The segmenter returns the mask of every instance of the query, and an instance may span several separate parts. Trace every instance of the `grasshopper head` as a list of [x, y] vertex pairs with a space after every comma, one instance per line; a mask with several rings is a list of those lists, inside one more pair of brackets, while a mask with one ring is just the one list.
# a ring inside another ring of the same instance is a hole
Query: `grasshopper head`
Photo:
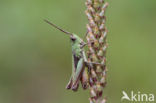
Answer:
[[81, 49], [82, 48], [87, 44], [80, 38], [80, 37], [75, 34], [72, 34], [70, 37], [70, 39], [72, 43], [72, 45], [79, 45]]

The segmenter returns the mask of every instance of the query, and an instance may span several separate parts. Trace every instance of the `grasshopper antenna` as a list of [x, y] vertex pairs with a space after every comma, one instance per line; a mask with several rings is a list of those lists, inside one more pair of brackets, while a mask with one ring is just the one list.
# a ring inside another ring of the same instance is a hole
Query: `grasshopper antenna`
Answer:
[[73, 34], [62, 29], [49, 21], [45, 19], [44, 20], [44, 21], [54, 27], [62, 32], [64, 32], [64, 33], [69, 35], [73, 35]]

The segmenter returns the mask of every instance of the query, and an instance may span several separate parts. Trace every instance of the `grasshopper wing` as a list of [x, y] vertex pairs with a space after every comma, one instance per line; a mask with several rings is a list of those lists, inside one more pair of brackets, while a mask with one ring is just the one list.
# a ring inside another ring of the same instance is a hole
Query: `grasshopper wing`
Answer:
[[[79, 86], [79, 82], [78, 84], [79, 81], [78, 80], [80, 77], [76, 79], [75, 74], [76, 76], [77, 65], [80, 59], [81, 58], [76, 57], [78, 56], [72, 55], [72, 75], [69, 82], [66, 87], [66, 89], [71, 89], [71, 87], [73, 91], [77, 91], [77, 90]], [[73, 85], [74, 83], [74, 87]], [[74, 80], [74, 78], [75, 78], [75, 79]]]
[[82, 74], [84, 70], [84, 59], [80, 57], [81, 58], [74, 56], [76, 55], [73, 55], [74, 63], [73, 64], [75, 69], [73, 70], [76, 70], [72, 73], [74, 74], [72, 80], [73, 78], [72, 90], [74, 90], [74, 91], [78, 89], [79, 81], [82, 76]]
[[73, 91], [77, 91], [77, 90], [79, 86], [79, 81], [82, 77], [82, 74], [84, 70], [84, 59], [80, 57], [78, 57], [75, 55], [73, 55], [72, 58], [72, 75], [68, 84], [66, 88], [68, 89], [72, 89]]

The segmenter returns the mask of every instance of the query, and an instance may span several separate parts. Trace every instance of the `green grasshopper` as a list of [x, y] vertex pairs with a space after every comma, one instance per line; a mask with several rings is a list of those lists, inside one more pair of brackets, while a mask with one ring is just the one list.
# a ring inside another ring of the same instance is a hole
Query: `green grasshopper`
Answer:
[[[84, 68], [87, 66], [93, 66], [90, 64], [98, 64], [100, 63], [96, 63], [88, 62], [85, 54], [84, 49], [83, 49], [86, 44], [80, 37], [73, 33], [68, 32], [64, 30], [52, 23], [47, 20], [43, 20], [47, 23], [59, 30], [70, 36], [71, 43], [72, 49], [72, 74], [69, 82], [66, 87], [66, 89], [72, 89], [73, 91], [77, 91], [77, 90], [79, 86], [79, 82], [80, 80], [83, 88], [84, 89], [86, 89], [88, 86], [88, 70]], [[86, 34], [87, 36], [87, 33]]]

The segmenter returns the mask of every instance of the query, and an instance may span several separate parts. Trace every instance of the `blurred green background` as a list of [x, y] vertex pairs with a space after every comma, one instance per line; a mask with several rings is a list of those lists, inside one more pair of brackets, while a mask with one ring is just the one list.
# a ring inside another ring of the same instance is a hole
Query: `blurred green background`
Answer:
[[[71, 50], [69, 38], [62, 33], [54, 29], [43, 21], [43, 19], [47, 19], [67, 30], [76, 33], [83, 38], [86, 31], [87, 18], [84, 12], [86, 8], [85, 5], [85, 0], [0, 0], [0, 103], [74, 103], [88, 103], [89, 91], [83, 91], [80, 87], [78, 92], [67, 91], [65, 87], [70, 77], [71, 71]], [[107, 87], [103, 90], [108, 99], [108, 103], [121, 103], [122, 91], [123, 89], [128, 93], [133, 90], [135, 92], [139, 91], [142, 93], [151, 93], [156, 94], [156, 0], [108, 0], [109, 4], [106, 15], [107, 17], [108, 38], [109, 46], [107, 54], [107, 65], [109, 70], [107, 75], [108, 82]]]

